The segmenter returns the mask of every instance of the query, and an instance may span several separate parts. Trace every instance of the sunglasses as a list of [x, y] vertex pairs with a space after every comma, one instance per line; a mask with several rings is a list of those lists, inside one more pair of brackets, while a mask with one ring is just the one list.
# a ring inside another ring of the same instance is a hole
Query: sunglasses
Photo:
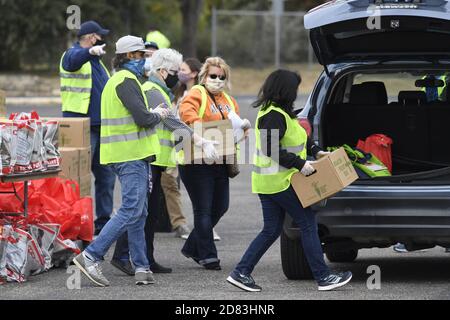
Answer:
[[209, 77], [210, 78], [214, 80], [218, 78], [223, 81], [226, 80], [226, 76], [221, 76], [214, 74], [210, 74]]

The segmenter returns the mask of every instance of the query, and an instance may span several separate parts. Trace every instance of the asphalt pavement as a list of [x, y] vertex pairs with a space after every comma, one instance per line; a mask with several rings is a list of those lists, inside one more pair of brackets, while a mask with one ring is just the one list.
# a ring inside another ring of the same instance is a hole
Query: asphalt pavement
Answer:
[[[54, 269], [44, 274], [31, 277], [23, 284], [12, 283], [0, 286], [0, 300], [11, 299], [59, 299], [112, 300], [116, 299], [135, 300], [139, 299], [160, 300], [186, 299], [191, 300], [245, 300], [250, 299], [273, 300], [321, 299], [325, 300], [342, 299], [383, 299], [387, 300], [406, 299], [450, 299], [450, 254], [444, 253], [444, 249], [439, 247], [425, 251], [401, 254], [393, 252], [392, 248], [360, 250], [360, 255], [354, 263], [329, 263], [332, 270], [351, 270], [354, 275], [352, 282], [341, 290], [330, 292], [319, 292], [314, 281], [295, 281], [287, 280], [282, 271], [280, 255], [280, 245], [278, 240], [262, 259], [253, 274], [257, 283], [263, 287], [263, 291], [259, 293], [246, 293], [228, 284], [225, 279], [238, 261], [251, 241], [262, 227], [262, 216], [258, 197], [251, 194], [250, 175], [250, 166], [241, 166], [242, 173], [231, 181], [231, 204], [229, 210], [216, 229], [223, 239], [217, 245], [223, 271], [207, 271], [179, 253], [184, 241], [171, 234], [157, 234], [155, 242], [157, 262], [175, 269], [172, 274], [156, 275], [156, 284], [142, 287], [135, 286], [133, 278], [120, 273], [108, 263], [111, 257], [112, 249], [108, 255], [104, 264], [104, 273], [112, 283], [110, 288], [97, 288], [82, 276], [81, 289], [69, 289], [67, 285], [71, 276], [63, 269]], [[371, 283], [368, 268], [375, 265], [380, 268], [380, 289], [369, 289], [367, 282]], [[238, 100], [243, 116], [249, 118], [253, 123], [257, 113], [248, 106], [252, 99], [242, 98]], [[192, 208], [184, 187], [182, 193], [183, 210], [192, 226]], [[42, 116], [59, 116], [59, 109], [55, 107], [37, 106], [36, 108]], [[28, 110], [28, 107], [9, 107], [8, 112]], [[120, 206], [120, 188], [116, 188], [116, 208]], [[304, 102], [305, 97], [301, 97], [298, 105]]]

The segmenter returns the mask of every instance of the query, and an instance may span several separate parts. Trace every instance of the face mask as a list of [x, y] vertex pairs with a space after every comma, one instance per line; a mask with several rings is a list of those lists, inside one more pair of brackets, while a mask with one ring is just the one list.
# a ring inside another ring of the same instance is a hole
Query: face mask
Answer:
[[225, 81], [218, 78], [216, 79], [212, 79], [208, 77], [207, 82], [206, 80], [205, 86], [208, 91], [213, 94], [217, 94], [222, 92], [224, 90], [225, 86]]
[[94, 45], [95, 46], [100, 46], [106, 43], [104, 40], [99, 40], [97, 39]]
[[144, 65], [145, 72], [150, 72], [152, 68], [151, 60], [150, 58], [146, 58], [145, 61], [145, 67]]
[[126, 68], [132, 72], [136, 75], [140, 76], [144, 76], [144, 69], [146, 61], [146, 59], [140, 59], [138, 60], [131, 60], [125, 64], [124, 65], [125, 69]]
[[179, 81], [184, 84], [187, 84], [190, 80], [194, 79], [190, 76], [190, 74], [179, 72], [178, 75]]
[[167, 79], [166, 77], [165, 82], [168, 88], [172, 89], [173, 88], [176, 86], [179, 80], [178, 75], [172, 75], [168, 74]]

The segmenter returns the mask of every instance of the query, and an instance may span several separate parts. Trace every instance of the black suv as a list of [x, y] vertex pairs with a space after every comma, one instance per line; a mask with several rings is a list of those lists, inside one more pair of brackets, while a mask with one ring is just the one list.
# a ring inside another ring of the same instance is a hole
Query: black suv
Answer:
[[[310, 11], [305, 17], [305, 27], [310, 30], [310, 39], [319, 62], [325, 67], [300, 117], [300, 122], [309, 122], [314, 140], [323, 147], [339, 146], [345, 144], [355, 147], [358, 141], [378, 132], [392, 138], [393, 173], [391, 177], [366, 179], [362, 178], [334, 196], [313, 207], [317, 211], [320, 235], [327, 258], [332, 262], [350, 262], [356, 260], [360, 248], [388, 247], [400, 242], [410, 251], [438, 246], [450, 247], [450, 90], [447, 90], [450, 78], [450, 3], [443, 0], [420, 0], [399, 1], [364, 0], [338, 1], [330, 2]], [[287, 215], [281, 241], [282, 264], [285, 275], [291, 279], [311, 279], [311, 273], [303, 253], [298, 228]]]

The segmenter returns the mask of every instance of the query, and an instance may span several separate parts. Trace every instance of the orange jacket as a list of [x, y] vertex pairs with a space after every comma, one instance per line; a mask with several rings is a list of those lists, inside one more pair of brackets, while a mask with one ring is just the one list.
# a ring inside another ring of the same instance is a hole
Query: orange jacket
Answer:
[[[179, 112], [181, 120], [187, 124], [190, 125], [196, 122], [208, 122], [212, 121], [223, 120], [222, 116], [220, 112], [217, 108], [218, 107], [222, 112], [226, 118], [228, 118], [228, 114], [232, 109], [224, 95], [222, 93], [214, 96], [214, 97], [218, 106], [216, 107], [212, 99], [208, 94], [208, 102], [204, 116], [201, 120], [198, 115], [202, 103], [202, 99], [201, 92], [197, 89], [192, 89], [183, 100], [180, 105]], [[236, 109], [236, 112], [239, 116], [239, 107], [235, 99], [231, 97]]]

